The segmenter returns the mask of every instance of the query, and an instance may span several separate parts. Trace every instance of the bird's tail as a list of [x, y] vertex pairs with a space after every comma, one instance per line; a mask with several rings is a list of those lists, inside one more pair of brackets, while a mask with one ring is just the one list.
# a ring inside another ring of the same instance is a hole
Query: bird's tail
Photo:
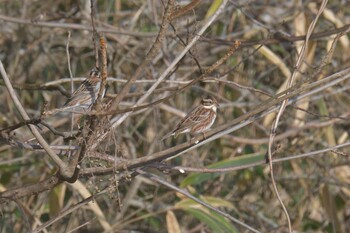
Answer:
[[162, 137], [159, 141], [162, 141], [176, 134], [175, 133], [174, 131], [171, 132]]

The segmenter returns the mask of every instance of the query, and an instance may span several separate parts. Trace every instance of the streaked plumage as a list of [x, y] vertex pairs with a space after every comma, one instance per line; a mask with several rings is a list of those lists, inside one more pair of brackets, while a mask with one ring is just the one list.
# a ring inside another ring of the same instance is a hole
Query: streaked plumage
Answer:
[[193, 135], [197, 134], [202, 133], [210, 128], [213, 124], [216, 118], [217, 112], [218, 103], [214, 97], [209, 96], [202, 99], [200, 105], [195, 108], [184, 117], [177, 125], [173, 131], [163, 137], [161, 140], [163, 140], [171, 136], [175, 136], [176, 137], [180, 134], [185, 133], [189, 133]]
[[67, 101], [64, 105], [64, 108], [68, 108], [72, 107], [73, 108], [77, 107], [78, 108], [87, 109], [89, 108], [96, 102], [101, 83], [101, 76], [100, 72], [97, 68], [93, 68], [90, 72], [89, 78], [88, 78], [82, 82], [82, 83], [78, 88]]

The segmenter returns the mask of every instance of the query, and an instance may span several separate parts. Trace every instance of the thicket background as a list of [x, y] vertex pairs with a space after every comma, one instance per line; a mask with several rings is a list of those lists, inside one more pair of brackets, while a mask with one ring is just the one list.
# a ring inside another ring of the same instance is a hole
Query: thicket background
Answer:
[[[222, 210], [260, 232], [288, 232], [287, 220], [272, 186], [269, 166], [265, 164], [265, 155], [276, 113], [260, 117], [272, 108], [267, 105], [278, 98], [277, 94], [286, 89], [287, 82], [296, 71], [292, 87], [301, 88], [343, 70], [342, 78], [349, 74], [350, 56], [349, 38], [350, 10], [348, 0], [330, 1], [318, 19], [301, 66], [294, 70], [309, 26], [321, 5], [321, 1], [229, 1], [221, 13], [184, 57], [144, 102], [151, 103], [172, 94], [178, 93], [163, 101], [133, 112], [118, 126], [112, 128], [110, 122], [116, 122], [122, 114], [112, 114], [99, 122], [100, 126], [111, 129], [106, 137], [83, 156], [80, 177], [73, 183], [63, 182], [57, 174], [57, 166], [40, 147], [26, 125], [11, 131], [7, 128], [23, 122], [1, 78], [0, 83], [0, 204], [0, 232], [129, 232], [250, 232], [246, 228], [223, 217], [170, 188], [139, 174], [141, 170], [183, 189], [218, 209]], [[294, 232], [350, 232], [350, 187], [349, 146], [317, 153], [301, 158], [291, 156], [329, 148], [349, 142], [349, 79], [345, 80], [287, 106], [279, 122], [272, 150], [274, 158], [292, 158], [274, 164], [274, 173], [279, 193], [288, 211]], [[0, 58], [21, 103], [31, 118], [38, 118], [43, 108], [52, 109], [61, 107], [71, 92], [68, 64], [67, 45], [69, 40], [69, 60], [76, 88], [95, 64], [95, 57], [89, 1], [29, 1], [2, 1], [0, 5]], [[106, 99], [112, 99], [118, 94], [146, 57], [159, 32], [167, 0], [132, 1], [111, 0], [96, 2], [95, 24], [97, 31], [105, 36], [107, 45], [109, 87]], [[175, 1], [171, 21], [159, 50], [132, 85], [117, 108], [124, 109], [132, 107], [149, 89], [214, 13], [223, 1]], [[190, 139], [184, 135], [159, 142], [160, 138], [173, 129], [176, 123], [207, 94], [214, 96], [220, 104], [213, 134], [220, 136], [193, 149], [193, 143], [183, 144]], [[67, 146], [71, 145], [76, 153], [87, 138], [82, 134], [70, 141], [41, 125], [40, 132], [63, 161], [67, 162]], [[164, 163], [168, 167], [148, 161], [146, 157], [164, 151], [179, 145], [191, 146], [189, 151]], [[69, 113], [59, 113], [44, 119], [53, 128], [68, 135], [71, 131], [71, 118]], [[241, 42], [236, 51], [220, 66], [208, 75], [201, 76], [205, 70], [225, 55], [236, 41]], [[202, 170], [181, 172], [171, 166], [222, 168], [231, 167], [238, 169], [227, 172], [206, 173]], [[230, 123], [241, 124], [244, 119], [253, 121], [228, 134], [217, 129]], [[57, 177], [57, 185], [44, 190], [28, 187]], [[179, 88], [200, 77], [199, 81], [183, 91]], [[267, 107], [252, 117], [245, 118], [252, 110]], [[132, 162], [144, 157], [145, 164]], [[311, 89], [294, 94], [294, 99]], [[28, 192], [19, 198], [17, 190]], [[239, 117], [243, 117], [241, 122], [232, 122]], [[75, 123], [73, 133], [79, 129]]]

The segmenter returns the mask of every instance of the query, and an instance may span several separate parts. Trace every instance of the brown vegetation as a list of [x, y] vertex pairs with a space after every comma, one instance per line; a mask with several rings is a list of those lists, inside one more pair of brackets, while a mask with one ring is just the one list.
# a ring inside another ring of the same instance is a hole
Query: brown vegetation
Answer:
[[[158, 1], [90, 1], [50, 1], [26, 1], [0, 1], [0, 102], [0, 232], [7, 232], [250, 232], [347, 232], [350, 228], [349, 118], [350, 114], [348, 87], [350, 83], [350, 8], [341, 6], [344, 1], [230, 1], [226, 0]], [[160, 141], [205, 95], [212, 95], [220, 104], [216, 121], [209, 131], [195, 136], [185, 135]], [[73, 110], [69, 112], [61, 107], [94, 66], [99, 67], [103, 81], [96, 101], [90, 111]], [[109, 87], [106, 96], [102, 95], [105, 86]]]

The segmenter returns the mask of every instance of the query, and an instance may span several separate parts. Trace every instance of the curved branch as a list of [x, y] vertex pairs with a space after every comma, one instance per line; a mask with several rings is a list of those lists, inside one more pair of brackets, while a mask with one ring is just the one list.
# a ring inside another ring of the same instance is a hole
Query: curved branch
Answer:
[[[301, 100], [306, 97], [322, 91], [343, 81], [350, 78], [350, 67], [315, 82], [301, 87], [297, 89], [290, 89], [286, 92], [280, 93], [275, 98], [267, 100], [249, 112], [237, 118], [226, 124], [220, 126], [206, 133], [206, 139], [203, 140], [196, 144], [189, 141], [153, 154], [145, 156], [129, 161], [118, 163], [115, 167], [100, 169], [98, 168], [90, 170], [86, 170], [86, 173], [91, 172], [95, 172], [98, 174], [104, 174], [112, 172], [116, 170], [123, 170], [127, 167], [129, 169], [134, 169], [157, 161], [161, 161], [167, 159], [172, 159], [198, 147], [215, 140], [225, 135], [233, 132], [263, 117], [268, 114], [279, 110], [279, 104], [289, 98], [288, 105], [289, 105]], [[195, 141], [202, 138], [199, 135], [198, 139], [191, 141]]]
[[169, 0], [164, 14], [162, 23], [157, 37], [154, 43], [149, 51], [146, 56], [143, 62], [139, 65], [134, 74], [128, 81], [124, 86], [117, 96], [113, 101], [113, 103], [111, 107], [111, 109], [117, 109], [118, 106], [121, 101], [127, 93], [132, 85], [136, 80], [144, 71], [146, 67], [152, 60], [156, 55], [160, 48], [165, 37], [167, 29], [168, 29], [170, 22], [170, 17], [173, 11], [174, 5], [175, 0]]
[[20, 187], [2, 192], [1, 194], [0, 192], [0, 204], [8, 201], [9, 200], [14, 200], [27, 196], [40, 193], [46, 191], [50, 190], [59, 184], [63, 182], [59, 173], [57, 173], [44, 180], [34, 184], [28, 185], [24, 187]]
[[[259, 161], [247, 164], [237, 166], [221, 168], [197, 168], [193, 167], [175, 166], [169, 165], [162, 163], [158, 163], [147, 165], [150, 167], [154, 167], [160, 170], [174, 170], [184, 172], [208, 173], [223, 173], [241, 170], [258, 166], [263, 165], [267, 165], [263, 155], [258, 155], [261, 157], [261, 161]], [[273, 164], [303, 158], [314, 156], [319, 156], [326, 153], [331, 151], [337, 153], [336, 149], [350, 146], [350, 141], [345, 143], [341, 144], [323, 149], [295, 155], [291, 155], [286, 157], [274, 159], [272, 161]]]
[[[59, 167], [60, 173], [64, 178], [68, 178], [72, 176], [72, 172], [66, 165], [56, 154], [50, 147], [35, 126], [31, 125], [27, 125], [32, 133], [36, 138], [40, 144], [45, 150], [50, 157], [56, 164]], [[17, 97], [9, 79], [1, 61], [0, 62], [0, 72], [2, 76], [9, 93], [16, 107], [25, 121], [30, 121], [30, 119], [28, 115]]]
[[[76, 30], [84, 30], [93, 31], [93, 28], [89, 26], [85, 26], [80, 24], [67, 23], [51, 22], [37, 21], [21, 19], [2, 15], [0, 15], [0, 20], [1, 20], [14, 23], [22, 24], [34, 26], [41, 27], [60, 28]], [[97, 27], [96, 30], [97, 30], [102, 33], [109, 33], [116, 34], [133, 36], [138, 37], [154, 37], [156, 33], [138, 32], [132, 32], [123, 30], [123, 31], [115, 29], [109, 29]]]
[[[274, 176], [274, 173], [272, 159], [272, 145], [273, 145], [276, 132], [280, 119], [284, 112], [286, 108], [288, 103], [288, 99], [285, 99], [281, 104], [281, 105], [271, 129], [270, 139], [268, 145], [268, 152], [267, 152], [269, 164], [271, 180], [272, 182], [273, 188], [287, 219], [288, 227], [290, 233], [292, 233], [292, 226], [289, 214], [287, 209], [283, 202], [278, 190]], [[292, 75], [288, 80], [287, 84], [287, 88], [291, 88], [295, 81], [297, 75], [304, 60], [308, 46], [309, 40], [312, 33], [320, 16], [324, 10], [327, 4], [328, 0], [323, 0], [315, 19], [311, 23], [308, 29], [306, 37], [295, 65], [294, 71]]]
[[[202, 35], [205, 31], [215, 20], [221, 13], [224, 9], [225, 5], [227, 4], [228, 0], [224, 0], [216, 11], [203, 26], [200, 31], [199, 31], [182, 51], [173, 61], [167, 68], [160, 76], [158, 80], [148, 89], [145, 95], [140, 98], [134, 106], [135, 107], [136, 107], [145, 101], [148, 97], [156, 88], [167, 76], [171, 71], [185, 55], [194, 45], [201, 37]], [[114, 123], [112, 120], [112, 127], [116, 127], [122, 123], [130, 114], [131, 113], [127, 113], [122, 116], [123, 117], [118, 118]], [[220, 65], [220, 61], [226, 60], [225, 59], [225, 57], [221, 58], [221, 59], [211, 66], [211, 68], [215, 69], [217, 67], [216, 64]], [[211, 72], [213, 70], [208, 69], [204, 72], [204, 76], [205, 75]], [[198, 79], [197, 79], [192, 82], [184, 87], [185, 88], [198, 81]], [[233, 47], [235, 48], [231, 48], [232, 52], [233, 53], [237, 47]], [[168, 16], [170, 19], [170, 14]], [[170, 22], [171, 21], [168, 22], [168, 26]], [[164, 99], [161, 100], [164, 101]]]
[[233, 222], [238, 224], [246, 228], [251, 231], [256, 233], [260, 233], [261, 232], [244, 223], [235, 218], [229, 214], [216, 208], [213, 206], [205, 202], [194, 196], [187, 191], [179, 188], [172, 184], [151, 173], [145, 172], [143, 170], [139, 169], [136, 171], [139, 173], [143, 176], [149, 179], [167, 187], [177, 192], [182, 194], [187, 197], [202, 205], [211, 210], [229, 219]]

